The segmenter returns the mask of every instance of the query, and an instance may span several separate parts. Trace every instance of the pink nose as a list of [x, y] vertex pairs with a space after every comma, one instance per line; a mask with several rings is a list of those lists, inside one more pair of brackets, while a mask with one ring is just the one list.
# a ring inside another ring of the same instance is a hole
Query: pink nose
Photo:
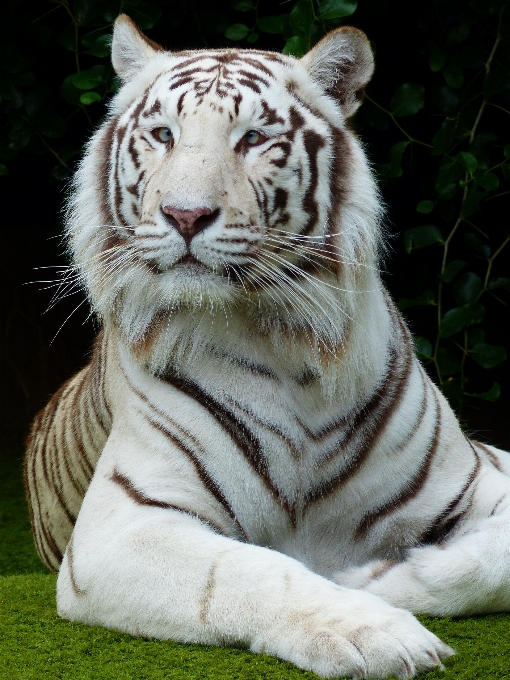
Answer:
[[191, 210], [183, 210], [165, 204], [162, 208], [167, 220], [184, 238], [189, 247], [192, 238], [209, 226], [214, 222], [219, 213], [219, 209], [213, 211], [207, 207], [202, 207]]

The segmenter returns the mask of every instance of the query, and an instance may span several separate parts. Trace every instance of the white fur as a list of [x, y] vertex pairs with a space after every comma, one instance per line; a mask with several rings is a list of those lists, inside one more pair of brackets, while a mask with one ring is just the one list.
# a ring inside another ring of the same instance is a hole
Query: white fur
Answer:
[[[146, 128], [170, 127], [176, 140], [171, 155], [137, 130], [138, 147], [150, 171], [136, 219], [128, 194], [118, 213], [132, 226], [133, 234], [118, 220], [103, 228], [104, 178], [98, 173], [108, 124], [93, 137], [77, 176], [69, 217], [69, 237], [74, 259], [107, 336], [105, 389], [114, 422], [83, 504], [58, 579], [58, 610], [62, 617], [145, 636], [189, 642], [244, 645], [256, 652], [276, 655], [324, 677], [408, 678], [437, 666], [452, 651], [418, 623], [408, 611], [456, 615], [510, 608], [510, 480], [465, 439], [449, 406], [412, 358], [404, 398], [374, 434], [375, 445], [343, 487], [311, 504], [306, 499], [321, 483], [336, 478], [363, 444], [364, 429], [354, 430], [341, 455], [329, 455], [342, 446], [349, 429], [327, 431], [331, 424], [361, 408], [384, 382], [392, 345], [403, 355], [409, 339], [385, 295], [377, 272], [380, 202], [362, 147], [344, 122], [357, 105], [354, 94], [372, 73], [368, 46], [358, 32], [336, 32], [300, 63], [286, 56], [280, 64], [258, 56], [276, 76], [265, 96], [284, 118], [296, 103], [284, 86], [290, 80], [304, 102], [321, 112], [322, 119], [302, 105], [299, 114], [328, 140], [330, 125], [344, 131], [350, 162], [345, 200], [332, 215], [329, 175], [335, 148], [329, 143], [318, 152], [320, 173], [316, 192], [321, 218], [303, 244], [316, 244], [342, 263], [337, 272], [327, 269], [293, 289], [246, 290], [218, 274], [223, 262], [235, 266], [249, 262], [253, 247], [270, 254], [271, 241], [248, 181], [267, 173], [261, 146], [250, 150], [242, 160], [232, 151], [239, 139], [256, 125], [259, 97], [246, 89], [235, 128], [228, 119], [228, 100], [205, 99], [225, 111], [185, 103], [186, 118], [175, 115], [176, 97], [168, 88], [171, 70], [194, 53], [173, 56], [150, 49], [124, 19], [119, 21], [114, 44], [114, 62], [127, 81], [111, 106], [128, 127], [144, 90], [151, 85], [146, 108], [159, 96], [164, 109], [150, 118]], [[184, 269], [176, 263], [186, 250], [182, 237], [165, 223], [159, 208], [168, 203], [182, 209], [221, 205], [221, 219], [192, 239], [191, 252], [207, 266]], [[432, 522], [461, 493], [478, 458], [481, 471], [455, 509], [466, 514], [458, 532], [444, 543], [426, 546], [416, 543]], [[240, 438], [247, 427], [262, 448], [268, 474], [281, 499], [268, 491], [266, 482], [210, 405], [222, 403], [236, 421]], [[355, 532], [366, 516], [402, 493], [418, 474], [428, 446], [435, 454], [421, 489], [401, 506], [397, 504], [362, 535]], [[292, 212], [288, 239], [303, 226], [302, 191], [292, 172], [277, 177], [289, 189]], [[124, 257], [99, 267], [102, 243], [109, 230], [124, 237]], [[333, 87], [336, 68], [352, 64], [340, 106], [324, 90]], [[234, 510], [232, 516], [203, 483], [188, 446]], [[118, 171], [110, 167], [110, 190], [115, 171], [123, 176], [122, 191], [137, 176], [126, 149]], [[226, 225], [238, 212], [245, 245], [237, 250]], [[167, 507], [138, 502], [114, 478], [129, 479], [135, 490]], [[178, 387], [180, 379], [209, 395], [204, 404]], [[300, 132], [294, 139], [295, 164], [304, 156]], [[157, 262], [159, 274], [146, 270], [145, 261]], [[263, 130], [268, 136], [282, 134], [277, 125]], [[307, 372], [318, 379], [300, 383], [297, 377]], [[294, 525], [284, 503], [295, 509]], [[295, 252], [284, 254], [291, 265]]]

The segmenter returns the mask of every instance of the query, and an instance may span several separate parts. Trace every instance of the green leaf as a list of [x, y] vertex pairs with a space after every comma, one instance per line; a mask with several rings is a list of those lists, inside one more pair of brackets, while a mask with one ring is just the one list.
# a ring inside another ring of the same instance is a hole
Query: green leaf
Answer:
[[37, 128], [43, 136], [51, 138], [57, 138], [62, 136], [65, 132], [67, 127], [64, 119], [59, 115], [48, 112], [37, 118], [36, 125]]
[[456, 157], [456, 159], [464, 169], [468, 171], [471, 176], [473, 176], [478, 167], [478, 161], [476, 157], [472, 154], [468, 152], [459, 152]]
[[75, 28], [73, 23], [69, 22], [62, 32], [58, 35], [58, 42], [66, 49], [74, 52], [75, 48], [75, 42], [76, 38], [75, 33]]
[[88, 90], [98, 86], [103, 82], [103, 75], [95, 69], [88, 69], [79, 72], [73, 75], [71, 79], [72, 84], [79, 90]]
[[158, 5], [154, 3], [137, 3], [136, 7], [130, 6], [129, 11], [129, 15], [141, 30], [147, 30], [153, 27], [161, 16], [162, 11]]
[[461, 370], [461, 354], [449, 348], [439, 348], [437, 355], [437, 360], [439, 372], [443, 376], [451, 375]]
[[444, 242], [441, 231], [436, 227], [432, 225], [425, 225], [423, 226], [417, 227], [404, 231], [404, 245], [407, 252], [410, 253], [414, 250]]
[[481, 278], [473, 272], [465, 272], [456, 282], [454, 288], [454, 296], [456, 303], [460, 306], [472, 303], [478, 298], [483, 289], [483, 283]]
[[29, 126], [23, 121], [17, 121], [12, 126], [8, 134], [7, 141], [9, 149], [16, 151], [25, 147], [31, 142], [32, 132]]
[[401, 166], [401, 161], [405, 150], [410, 143], [406, 141], [398, 143], [391, 147], [389, 154], [389, 177], [394, 178], [402, 176], [403, 172]]
[[325, 20], [338, 18], [352, 15], [357, 8], [357, 0], [322, 0], [319, 5], [318, 12], [318, 18], [321, 20]]
[[85, 105], [89, 105], [95, 102], [103, 101], [100, 94], [94, 91], [89, 91], [81, 94], [80, 98], [80, 102]]
[[425, 89], [422, 85], [411, 83], [406, 83], [397, 88], [391, 101], [391, 109], [394, 115], [398, 117], [403, 117], [415, 114], [423, 108], [424, 104], [424, 97]]
[[77, 106], [80, 102], [81, 90], [79, 90], [73, 85], [72, 80], [73, 76], [71, 75], [64, 80], [60, 90], [60, 95], [68, 102], [73, 105]]
[[411, 307], [422, 306], [432, 306], [437, 304], [434, 291], [428, 290], [416, 297], [411, 299], [406, 298], [402, 298], [398, 303], [399, 309], [404, 310]]
[[25, 110], [27, 114], [31, 118], [40, 113], [40, 112], [48, 101], [50, 97], [50, 91], [46, 87], [39, 86], [26, 93], [25, 97]]
[[111, 47], [111, 33], [100, 33], [96, 31], [82, 38], [82, 43], [89, 48], [86, 53], [98, 57], [106, 57], [110, 55]]
[[444, 199], [453, 198], [458, 190], [458, 181], [465, 175], [461, 165], [448, 159], [440, 166], [437, 176], [435, 187], [440, 198]]
[[239, 23], [229, 25], [223, 34], [229, 39], [234, 41], [238, 41], [243, 39], [249, 34], [250, 30], [246, 25]]
[[474, 326], [469, 329], [467, 333], [468, 337], [468, 346], [471, 348], [478, 344], [484, 343], [485, 334], [483, 328], [480, 326]]
[[7, 92], [4, 92], [3, 95], [5, 98], [9, 100], [14, 108], [20, 108], [23, 104], [24, 99], [23, 94], [19, 89], [10, 84], [9, 83], [6, 87]]
[[492, 368], [506, 360], [507, 356], [507, 353], [504, 347], [491, 345], [486, 343], [481, 343], [474, 346], [470, 351], [470, 355], [478, 364], [484, 368]]
[[470, 145], [470, 152], [476, 156], [480, 156], [483, 152], [487, 144], [497, 140], [497, 136], [492, 133], [482, 133], [475, 136], [472, 143]]
[[510, 278], [499, 277], [490, 281], [488, 285], [488, 289], [492, 290], [494, 289], [503, 288], [510, 291]]
[[440, 70], [445, 64], [448, 58], [447, 53], [440, 49], [434, 49], [429, 58], [429, 67], [431, 71], [436, 72]]
[[481, 240], [477, 235], [470, 233], [464, 235], [464, 239], [467, 244], [479, 255], [486, 259], [490, 258], [491, 251], [490, 247]]
[[[220, 36], [224, 36], [226, 31], [230, 24], [230, 18], [218, 9], [212, 12], [210, 8], [209, 11], [197, 11], [197, 21], [199, 21], [200, 26], [203, 31], [215, 36], [216, 41]], [[209, 3], [207, 7], [212, 8], [215, 3]]]
[[[309, 35], [312, 26], [314, 22], [313, 10], [312, 3], [307, 0], [299, 0], [290, 13], [290, 24], [292, 29], [297, 36], [305, 37]], [[295, 54], [292, 52], [285, 52], [288, 54]], [[302, 53], [303, 55], [306, 51], [306, 44], [305, 49]]]
[[463, 392], [460, 384], [458, 379], [450, 378], [440, 385], [440, 388], [444, 395], [448, 400], [461, 400], [463, 397]]
[[257, 33], [253, 32], [249, 34], [246, 39], [248, 43], [253, 43], [257, 41], [259, 36], [258, 35]]
[[458, 214], [458, 207], [454, 200], [442, 200], [439, 204], [441, 218], [446, 222], [450, 222], [456, 219]]
[[122, 81], [120, 77], [116, 75], [111, 79], [108, 90], [108, 92], [113, 93], [117, 93], [120, 89], [122, 85]]
[[2, 163], [0, 163], [0, 176], [4, 176], [9, 174], [8, 168]]
[[442, 86], [434, 85], [431, 90], [433, 103], [445, 113], [453, 116], [457, 111], [459, 107], [459, 98], [452, 88], [445, 85]]
[[[95, 7], [94, 8], [95, 3], [88, 0], [73, 0], [72, 7], [73, 17], [78, 25], [87, 25], [93, 18]], [[136, 6], [140, 3], [136, 2]], [[127, 3], [129, 7], [129, 1]]]
[[271, 34], [277, 34], [283, 32], [283, 23], [281, 17], [270, 16], [266, 16], [258, 20], [257, 25], [259, 29], [263, 32]]
[[450, 45], [458, 44], [462, 42], [469, 36], [470, 32], [470, 26], [467, 24], [460, 24], [454, 28], [449, 31], [447, 37], [447, 44]]
[[449, 62], [443, 70], [443, 76], [448, 86], [454, 89], [459, 89], [463, 85], [464, 79], [463, 70], [459, 62], [455, 60], [450, 60]]
[[483, 320], [484, 310], [483, 306], [479, 303], [472, 304], [454, 308], [446, 312], [441, 321], [440, 332], [440, 337], [449, 337], [463, 329], [475, 324], [479, 323]]
[[365, 100], [361, 109], [361, 115], [368, 123], [372, 127], [378, 130], [385, 131], [389, 128], [391, 120], [389, 116], [369, 100]]
[[441, 280], [448, 283], [451, 282], [467, 263], [464, 261], [456, 260], [447, 264], [442, 275], [440, 276]]
[[482, 175], [478, 175], [475, 179], [476, 183], [484, 188], [485, 190], [490, 191], [494, 190], [498, 188], [500, 183], [499, 178], [495, 173], [490, 172], [486, 172]]
[[426, 214], [431, 213], [434, 208], [434, 202], [430, 200], [425, 200], [418, 203], [416, 209], [419, 213]]
[[18, 86], [23, 87], [27, 87], [34, 86], [36, 81], [34, 75], [30, 72], [25, 71], [13, 74], [13, 82]]
[[490, 72], [486, 75], [483, 86], [483, 91], [484, 95], [487, 99], [491, 99], [494, 95], [505, 92], [510, 85], [510, 75], [507, 69], [497, 65], [493, 65]]
[[304, 37], [300, 36], [293, 36], [287, 40], [283, 48], [282, 52], [285, 54], [294, 56], [299, 58], [303, 56], [307, 51], [306, 47], [306, 43]]
[[501, 392], [500, 385], [495, 381], [490, 390], [483, 393], [466, 393], [467, 396], [473, 397], [484, 400], [489, 401], [494, 401], [499, 398]]
[[431, 359], [433, 352], [432, 343], [426, 338], [422, 336], [413, 336], [413, 341], [415, 350], [418, 355], [426, 359]]
[[462, 205], [462, 217], [468, 217], [474, 214], [478, 210], [479, 204], [482, 198], [484, 198], [485, 194], [477, 190], [473, 185], [469, 190], [467, 196]]
[[256, 6], [249, 0], [232, 0], [230, 4], [233, 9], [238, 11], [245, 12], [256, 9]]
[[442, 155], [447, 153], [454, 142], [455, 126], [454, 121], [446, 119], [437, 133], [433, 136], [433, 146], [432, 155]]

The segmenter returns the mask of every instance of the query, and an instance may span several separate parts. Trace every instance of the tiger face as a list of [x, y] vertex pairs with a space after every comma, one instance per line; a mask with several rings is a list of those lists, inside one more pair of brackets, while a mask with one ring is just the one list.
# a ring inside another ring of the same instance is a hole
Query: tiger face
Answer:
[[[120, 195], [114, 205], [116, 222], [121, 226], [137, 225], [134, 231], [134, 247], [140, 249], [140, 257], [155, 263], [160, 270], [178, 272], [192, 267], [197, 274], [204, 269], [220, 274], [237, 265], [249, 267], [265, 246], [274, 252], [275, 248], [263, 242], [265, 237], [278, 230], [303, 235], [324, 231], [330, 202], [328, 173], [319, 173], [319, 165], [329, 165], [332, 151], [331, 129], [320, 119], [311, 127], [288, 91], [289, 83], [266, 67], [267, 56], [251, 54], [205, 53], [201, 59], [175, 58], [172, 70], [161, 75], [140, 101], [135, 101], [121, 119], [119, 144], [112, 184], [120, 187]], [[283, 104], [287, 115], [280, 115], [274, 103]]]
[[125, 83], [112, 104], [110, 118], [96, 134], [77, 179], [77, 197], [71, 207], [69, 232], [74, 253], [94, 306], [102, 318], [113, 315], [130, 341], [139, 341], [153, 324], [176, 310], [247, 306], [302, 324], [322, 313], [330, 320], [334, 304], [330, 289], [354, 267], [371, 265], [379, 206], [376, 192], [361, 149], [346, 123], [358, 106], [357, 92], [367, 83], [373, 69], [367, 38], [354, 29], [341, 29], [331, 34], [303, 59], [254, 50], [209, 50], [171, 54], [153, 46], [127, 18], [121, 19], [112, 48], [114, 66]]

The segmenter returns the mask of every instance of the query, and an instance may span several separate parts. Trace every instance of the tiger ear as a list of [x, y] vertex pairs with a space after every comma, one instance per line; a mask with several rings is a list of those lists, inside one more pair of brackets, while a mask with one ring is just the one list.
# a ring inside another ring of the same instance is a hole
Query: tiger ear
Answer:
[[134, 22], [125, 14], [120, 14], [115, 22], [112, 43], [112, 64], [116, 73], [125, 81], [129, 81], [159, 52], [165, 51], [161, 46], [148, 38], [139, 30]]
[[301, 62], [313, 80], [338, 101], [346, 118], [351, 117], [358, 108], [362, 101], [362, 91], [372, 76], [374, 69], [373, 54], [368, 39], [364, 33], [354, 27], [341, 27], [329, 33], [309, 52], [302, 58]]

